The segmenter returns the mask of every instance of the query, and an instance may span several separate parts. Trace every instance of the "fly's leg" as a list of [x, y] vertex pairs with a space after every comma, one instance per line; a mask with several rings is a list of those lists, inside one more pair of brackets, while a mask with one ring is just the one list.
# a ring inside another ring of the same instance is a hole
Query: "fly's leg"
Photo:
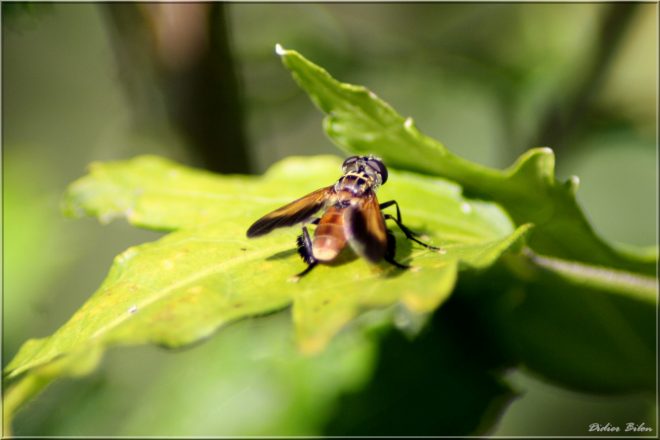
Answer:
[[380, 208], [384, 209], [395, 204], [396, 208], [396, 217], [389, 214], [384, 214], [385, 221], [389, 219], [394, 221], [404, 234], [407, 238], [429, 249], [437, 251], [443, 251], [443, 249], [433, 246], [423, 242], [417, 238], [419, 235], [411, 230], [403, 224], [401, 216], [400, 209], [398, 203], [394, 200], [393, 200], [380, 204]]
[[434, 250], [440, 250], [440, 248], [430, 245], [416, 238], [418, 235], [405, 226], [402, 222], [393, 216], [389, 214], [384, 214], [384, 218], [387, 220], [393, 220], [404, 234], [407, 238], [429, 249]]
[[387, 242], [386, 251], [384, 256], [384, 260], [393, 265], [399, 268], [403, 269], [407, 269], [412, 266], [405, 265], [398, 262], [394, 259], [395, 255], [396, 245], [396, 240], [394, 235], [391, 230], [387, 229], [386, 233], [387, 235]]
[[301, 278], [312, 270], [312, 269], [319, 263], [315, 261], [314, 263], [309, 264], [307, 268], [301, 272], [297, 274], [293, 277], [292, 281], [296, 282]]
[[319, 262], [314, 258], [312, 250], [312, 241], [308, 231], [306, 227], [303, 227], [301, 235], [297, 237], [297, 250], [304, 262], [308, 264], [308, 267], [303, 271], [293, 277], [292, 281], [297, 281], [303, 276], [310, 272]]
[[[394, 200], [390, 200], [392, 201], [385, 202], [380, 204], [379, 207], [382, 210], [387, 208], [393, 205], [395, 205], [397, 214], [396, 219], [398, 223], [402, 223], [402, 220], [400, 210], [398, 203]], [[417, 234], [412, 232], [413, 231], [409, 231], [412, 235], [417, 236]]]

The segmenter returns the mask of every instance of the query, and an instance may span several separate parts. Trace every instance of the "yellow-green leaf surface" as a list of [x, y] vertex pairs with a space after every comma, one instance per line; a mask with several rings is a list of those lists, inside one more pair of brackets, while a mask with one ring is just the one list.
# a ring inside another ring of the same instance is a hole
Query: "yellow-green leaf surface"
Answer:
[[381, 200], [398, 199], [405, 222], [445, 249], [444, 253], [433, 252], [409, 243], [400, 235], [396, 258], [415, 267], [404, 272], [387, 264], [374, 266], [349, 255], [334, 265], [321, 265], [296, 284], [290, 278], [305, 267], [294, 250], [297, 228], [280, 230], [258, 239], [246, 239], [245, 230], [258, 216], [317, 187], [330, 184], [339, 177], [339, 157], [291, 158], [275, 165], [263, 178], [222, 176], [194, 170], [158, 157], [146, 156], [123, 162], [92, 165], [90, 174], [72, 184], [65, 200], [65, 209], [70, 213], [97, 215], [102, 220], [122, 216], [136, 224], [152, 228], [176, 230], [157, 241], [130, 248], [117, 256], [104, 283], [73, 317], [50, 337], [28, 341], [6, 369], [11, 378], [69, 354], [111, 344], [156, 344], [174, 348], [200, 340], [227, 322], [276, 310], [292, 304], [298, 341], [305, 352], [321, 351], [331, 337], [363, 311], [401, 303], [414, 314], [433, 312], [447, 297], [454, 285], [458, 266], [486, 267], [523, 236], [528, 227], [514, 229], [506, 216], [496, 205], [465, 200], [455, 185], [439, 179], [421, 177], [393, 171], [389, 182], [380, 191]]
[[389, 165], [449, 179], [462, 185], [466, 192], [480, 198], [495, 201], [505, 209], [517, 225], [533, 223], [535, 228], [529, 239], [530, 246], [538, 253], [600, 266], [610, 267], [651, 276], [656, 274], [657, 249], [637, 249], [609, 244], [597, 235], [585, 217], [575, 198], [580, 180], [574, 176], [564, 182], [559, 182], [554, 173], [555, 156], [550, 148], [536, 148], [525, 153], [507, 170], [492, 169], [466, 160], [452, 153], [440, 142], [425, 135], [416, 128], [412, 118], [404, 118], [385, 102], [365, 87], [339, 82], [326, 71], [303, 57], [298, 52], [277, 46], [277, 52], [300, 86], [326, 115], [324, 123], [326, 133], [339, 147], [352, 154], [372, 153], [381, 156]]

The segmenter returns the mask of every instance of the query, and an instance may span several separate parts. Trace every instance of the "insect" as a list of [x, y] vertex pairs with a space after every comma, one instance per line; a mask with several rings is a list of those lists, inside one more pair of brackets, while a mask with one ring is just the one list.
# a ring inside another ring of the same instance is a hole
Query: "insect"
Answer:
[[[319, 263], [326, 263], [335, 259], [348, 243], [355, 253], [372, 263], [377, 263], [383, 260], [399, 268], [406, 269], [410, 267], [395, 261], [396, 242], [394, 234], [386, 226], [385, 220], [393, 220], [407, 238], [431, 250], [442, 251], [441, 249], [425, 243], [418, 239], [418, 235], [403, 225], [398, 203], [394, 200], [379, 204], [375, 191], [388, 180], [388, 171], [380, 158], [370, 155], [349, 157], [342, 164], [342, 175], [335, 184], [312, 192], [267, 214], [251, 225], [247, 232], [247, 237], [252, 238], [264, 235], [277, 228], [302, 224], [302, 234], [297, 238], [298, 252], [307, 265], [306, 269], [293, 278], [298, 279], [308, 273]], [[396, 206], [396, 217], [380, 211], [391, 206]], [[314, 238], [311, 237], [306, 224], [315, 224]]]

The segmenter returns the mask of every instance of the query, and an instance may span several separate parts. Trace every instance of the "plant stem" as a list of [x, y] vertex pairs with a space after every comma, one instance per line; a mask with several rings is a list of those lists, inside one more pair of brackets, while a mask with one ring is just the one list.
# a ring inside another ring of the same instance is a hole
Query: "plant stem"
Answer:
[[657, 299], [657, 285], [655, 279], [630, 272], [603, 267], [588, 265], [583, 263], [535, 254], [531, 249], [527, 247], [523, 249], [523, 254], [532, 264], [541, 269], [552, 272], [564, 279], [573, 283], [589, 285], [609, 291], [628, 295], [655, 306]]
[[13, 417], [23, 404], [37, 395], [53, 381], [57, 377], [53, 375], [29, 374], [20, 380], [5, 393], [3, 400], [3, 439], [12, 436], [11, 428], [11, 424]]
[[591, 111], [592, 101], [602, 87], [625, 36], [633, 21], [634, 16], [640, 5], [636, 3], [615, 3], [604, 5], [606, 10], [600, 23], [595, 51], [591, 61], [575, 88], [576, 92], [566, 102], [558, 103], [550, 108], [541, 124], [536, 139], [531, 140], [531, 144], [550, 145], [557, 152], [570, 146], [579, 145], [575, 141], [582, 131]]
[[246, 139], [243, 130], [244, 122], [238, 82], [228, 37], [229, 33], [225, 11], [227, 6], [221, 3], [203, 4], [104, 4], [121, 79], [134, 110], [139, 127], [159, 129], [170, 120], [207, 168], [213, 171], [227, 173], [245, 173], [250, 171]]

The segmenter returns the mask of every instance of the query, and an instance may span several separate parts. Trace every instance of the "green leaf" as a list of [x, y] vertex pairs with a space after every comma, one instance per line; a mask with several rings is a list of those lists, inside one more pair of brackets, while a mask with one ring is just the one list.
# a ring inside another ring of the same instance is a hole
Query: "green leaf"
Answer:
[[[440, 143], [418, 131], [411, 118], [404, 118], [367, 88], [340, 82], [296, 52], [278, 47], [277, 51], [297, 82], [326, 115], [324, 122], [326, 133], [341, 148], [353, 154], [373, 153], [381, 156], [388, 165], [447, 178], [459, 183], [471, 196], [494, 201], [507, 211], [515, 224], [534, 224], [525, 254], [527, 268], [522, 270], [519, 263], [514, 276], [507, 276], [498, 284], [492, 285], [489, 278], [480, 279], [472, 289], [488, 299], [475, 302], [475, 308], [484, 310], [484, 320], [496, 321], [491, 330], [502, 347], [535, 371], [566, 385], [599, 391], [616, 391], [648, 389], [652, 383], [655, 332], [653, 319], [657, 305], [657, 283], [654, 278], [657, 262], [657, 247], [641, 249], [620, 245], [610, 245], [597, 236], [576, 202], [578, 180], [575, 176], [561, 183], [554, 176], [554, 155], [549, 148], [534, 149], [525, 153], [509, 168], [503, 171], [488, 168], [465, 160], [450, 152]], [[503, 272], [501, 266], [491, 272]]]
[[535, 228], [529, 239], [529, 246], [541, 254], [655, 276], [658, 252], [656, 247], [653, 251], [610, 245], [598, 236], [587, 221], [575, 199], [579, 179], [575, 176], [561, 183], [554, 176], [554, 154], [550, 148], [539, 148], [527, 151], [509, 168], [503, 171], [492, 169], [470, 162], [455, 155], [439, 142], [423, 134], [415, 127], [412, 118], [404, 118], [367, 88], [337, 81], [325, 70], [309, 61], [297, 52], [277, 46], [277, 51], [299, 85], [307, 92], [314, 103], [327, 115], [324, 121], [326, 133], [341, 148], [348, 152], [360, 154], [369, 153], [378, 154], [388, 165], [447, 178], [460, 184], [469, 195], [499, 203], [508, 213], [517, 225], [533, 223]]
[[[571, 264], [557, 260], [547, 260], [528, 251], [523, 254], [510, 255], [475, 278], [463, 277], [454, 296], [468, 298], [479, 315], [479, 321], [487, 326], [486, 333], [497, 336], [497, 350], [510, 356], [535, 373], [571, 389], [589, 392], [625, 393], [656, 390], [656, 295], [652, 286], [638, 286], [639, 281], [616, 273], [603, 273], [604, 269]], [[597, 275], [596, 282], [591, 282], [588, 275], [575, 276], [575, 271], [593, 272]], [[609, 276], [614, 278], [604, 288], [602, 280]]]
[[90, 214], [104, 221], [123, 216], [131, 223], [156, 229], [176, 230], [158, 241], [132, 247], [116, 257], [105, 281], [80, 310], [52, 336], [27, 342], [6, 369], [10, 379], [56, 360], [115, 344], [125, 345], [151, 343], [168, 347], [179, 347], [200, 340], [229, 322], [278, 310], [292, 304], [298, 343], [305, 352], [319, 352], [338, 331], [369, 309], [402, 304], [414, 315], [424, 315], [436, 309], [450, 295], [459, 267], [485, 268], [497, 260], [503, 252], [519, 243], [530, 226], [514, 229], [509, 219], [496, 205], [464, 199], [456, 185], [440, 179], [392, 171], [390, 179], [378, 194], [382, 201], [394, 198], [400, 203], [404, 220], [410, 227], [427, 235], [428, 240], [446, 249], [442, 254], [416, 246], [398, 236], [397, 260], [415, 265], [413, 270], [402, 271], [387, 264], [374, 266], [349, 256], [332, 265], [321, 265], [296, 284], [289, 278], [305, 267], [295, 253], [296, 228], [277, 231], [258, 239], [247, 239], [244, 232], [256, 218], [290, 200], [337, 179], [341, 160], [334, 157], [290, 158], [274, 166], [264, 177], [220, 176], [187, 168], [158, 157], [144, 156], [128, 161], [93, 165], [90, 174], [72, 184], [63, 205], [66, 212], [77, 215]]

